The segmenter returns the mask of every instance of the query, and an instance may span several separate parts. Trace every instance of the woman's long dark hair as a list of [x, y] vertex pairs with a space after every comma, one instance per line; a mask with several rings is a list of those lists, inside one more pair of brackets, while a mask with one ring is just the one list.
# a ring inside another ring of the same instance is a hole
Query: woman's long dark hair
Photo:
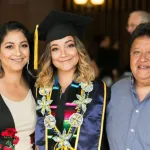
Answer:
[[[27, 71], [27, 67], [26, 64], [23, 69], [23, 76], [25, 80], [28, 84], [32, 91], [33, 93], [34, 89], [35, 80], [34, 76], [35, 74], [33, 68], [34, 57], [33, 54], [33, 49], [34, 45], [33, 40], [33, 36], [26, 27], [22, 24], [16, 21], [10, 21], [6, 23], [5, 23], [1, 26], [0, 27], [0, 45], [1, 45], [4, 39], [8, 32], [15, 31], [15, 30], [17, 31], [21, 31], [23, 33], [27, 40], [29, 44], [30, 54], [28, 69], [28, 70]], [[3, 67], [2, 69], [1, 67], [0, 78], [3, 78], [5, 74], [4, 69], [3, 71]], [[29, 71], [33, 74], [31, 75], [28, 71], [29, 69]]]

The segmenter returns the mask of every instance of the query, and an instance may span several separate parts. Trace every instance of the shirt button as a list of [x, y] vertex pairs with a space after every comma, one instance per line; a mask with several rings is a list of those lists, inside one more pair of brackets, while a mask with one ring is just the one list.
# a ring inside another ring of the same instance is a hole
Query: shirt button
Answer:
[[136, 110], [136, 113], [140, 112], [138, 111], [140, 110]]
[[134, 132], [134, 129], [131, 129], [131, 132]]

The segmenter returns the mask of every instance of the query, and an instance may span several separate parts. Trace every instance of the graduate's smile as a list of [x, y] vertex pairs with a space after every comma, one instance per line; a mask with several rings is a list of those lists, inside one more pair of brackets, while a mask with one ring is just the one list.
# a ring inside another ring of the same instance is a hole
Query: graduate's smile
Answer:
[[24, 58], [12, 59], [13, 58], [9, 59], [15, 62], [22, 62]]
[[77, 64], [79, 59], [77, 48], [75, 46], [74, 40], [72, 36], [67, 36], [63, 38], [58, 40], [55, 40], [50, 43], [51, 47], [50, 46], [51, 50], [51, 53], [53, 65], [59, 70], [68, 71], [75, 70]]

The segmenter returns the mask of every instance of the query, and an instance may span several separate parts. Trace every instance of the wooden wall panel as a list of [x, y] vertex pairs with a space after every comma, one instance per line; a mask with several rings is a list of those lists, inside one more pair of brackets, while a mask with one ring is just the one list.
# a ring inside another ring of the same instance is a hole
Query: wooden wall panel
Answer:
[[93, 7], [89, 2], [88, 5], [81, 6], [77, 5], [74, 4], [73, 0], [0, 0], [0, 24], [1, 24], [9, 20], [16, 20], [21, 22], [25, 24], [32, 32], [35, 27], [36, 24], [40, 23], [43, 18], [48, 14], [50, 10], [55, 9], [57, 9], [76, 13], [85, 15], [92, 16], [95, 20], [92, 25], [89, 29], [89, 39], [92, 39], [93, 36], [97, 34], [101, 34], [110, 35], [113, 41], [119, 40], [121, 46], [120, 55], [121, 57], [120, 62], [120, 66], [125, 66], [129, 59], [128, 56], [128, 50], [129, 52], [128, 43], [128, 35], [125, 28], [127, 23], [127, 19], [130, 12], [136, 10], [140, 10], [138, 9], [144, 10], [150, 12], [150, 0], [105, 0], [105, 3], [102, 5]]
[[[130, 12], [134, 11], [135, 10], [144, 10], [150, 12], [150, 0], [105, 0], [105, 3], [102, 5], [95, 7], [93, 7], [93, 6], [88, 4], [88, 8], [86, 5], [82, 6], [77, 5], [73, 3], [73, 0], [72, 1], [72, 3], [68, 3], [67, 6], [69, 6], [70, 9], [68, 10], [71, 12], [81, 13], [82, 14], [91, 16], [96, 20], [94, 24], [93, 22], [92, 30], [89, 29], [92, 33], [89, 35], [93, 36], [98, 33], [104, 35], [110, 35], [112, 39], [115, 43], [116, 40], [118, 40], [120, 44], [120, 66], [123, 67], [129, 62], [129, 49], [128, 42], [129, 44], [128, 38], [129, 40], [128, 34], [126, 30], [127, 20]], [[67, 9], [63, 4], [63, 8], [66, 12], [67, 10]], [[68, 0], [63, 0], [64, 3]]]
[[[2, 24], [10, 20], [15, 20], [21, 22], [27, 26], [31, 32], [33, 32], [35, 28], [35, 25], [40, 23], [48, 14], [52, 9], [56, 9], [61, 10], [63, 5], [62, 1], [60, 0], [0, 0], [0, 24]], [[40, 49], [39, 54], [41, 55], [45, 49], [45, 45], [42, 43], [38, 45]]]

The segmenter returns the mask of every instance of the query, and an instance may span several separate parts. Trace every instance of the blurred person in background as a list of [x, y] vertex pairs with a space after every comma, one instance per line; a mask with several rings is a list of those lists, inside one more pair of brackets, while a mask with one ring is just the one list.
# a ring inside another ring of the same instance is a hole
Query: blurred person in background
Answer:
[[150, 22], [150, 14], [148, 12], [140, 10], [136, 11], [134, 11], [129, 14], [128, 23], [126, 28], [129, 34], [133, 34], [132, 33], [137, 26], [142, 23], [145, 23]]
[[115, 68], [116, 72], [119, 64], [119, 47], [116, 47], [120, 45], [116, 44], [118, 45], [115, 45], [115, 49], [112, 44], [113, 43], [109, 35], [105, 36], [106, 35], [97, 35], [95, 36], [94, 37], [92, 45], [91, 43], [91, 48], [88, 49], [91, 50], [91, 54], [93, 51], [93, 56], [97, 66], [98, 66], [99, 70], [99, 75], [97, 79], [103, 80], [107, 85], [109, 88], [117, 79], [116, 73], [114, 78], [114, 71], [113, 71]]

